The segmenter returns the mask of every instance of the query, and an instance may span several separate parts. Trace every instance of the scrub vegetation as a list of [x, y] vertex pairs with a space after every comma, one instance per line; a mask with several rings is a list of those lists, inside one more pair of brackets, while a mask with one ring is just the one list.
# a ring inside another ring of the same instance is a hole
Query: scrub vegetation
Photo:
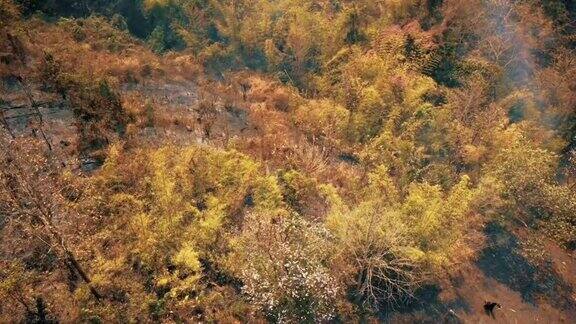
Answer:
[[[52, 323], [171, 322], [273, 322], [286, 323], [389, 321], [411, 307], [429, 286], [443, 286], [471, 265], [490, 272], [494, 250], [501, 248], [494, 233], [504, 233], [523, 243], [506, 245], [524, 265], [517, 272], [549, 273], [553, 291], [538, 288], [538, 300], [555, 306], [563, 315], [576, 313], [573, 277], [576, 269], [555, 269], [553, 253], [573, 259], [576, 246], [576, 6], [569, 0], [83, 0], [0, 0], [0, 322]], [[406, 321], [445, 321], [427, 313]]]

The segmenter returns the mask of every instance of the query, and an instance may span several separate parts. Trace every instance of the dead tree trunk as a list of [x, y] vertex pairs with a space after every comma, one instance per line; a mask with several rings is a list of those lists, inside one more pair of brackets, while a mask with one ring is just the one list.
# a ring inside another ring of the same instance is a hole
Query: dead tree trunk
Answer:
[[15, 136], [10, 127], [5, 117], [4, 111], [1, 107], [0, 110], [0, 121], [2, 125], [13, 140], [15, 137]]
[[38, 130], [41, 134], [42, 138], [50, 151], [52, 151], [52, 146], [45, 133], [43, 129], [43, 116], [39, 108], [39, 104], [34, 100], [33, 94], [27, 83], [21, 76], [17, 76], [17, 80], [21, 85], [30, 103], [30, 105], [39, 120], [39, 125]]
[[[41, 224], [42, 228], [45, 229], [50, 239], [46, 243], [57, 250], [61, 252], [62, 256], [66, 263], [78, 273], [82, 279], [88, 286], [93, 296], [99, 301], [103, 297], [91, 284], [91, 280], [81, 265], [65, 240], [64, 236], [51, 220], [55, 219], [54, 214], [59, 205], [56, 201], [56, 197], [51, 196], [52, 192], [58, 192], [57, 188], [50, 187], [42, 189], [40, 185], [49, 180], [42, 178], [41, 180], [30, 174], [30, 170], [26, 170], [19, 164], [29, 162], [18, 157], [11, 150], [8, 143], [4, 152], [4, 159], [0, 159], [0, 176], [3, 176], [13, 208], [15, 212], [14, 217], [16, 219], [23, 214], [30, 218], [29, 223]], [[23, 225], [28, 225], [22, 221]], [[47, 193], [48, 190], [52, 191]]]
[[83, 280], [88, 286], [90, 291], [95, 298], [96, 298], [99, 302], [102, 297], [98, 291], [91, 285], [91, 281], [89, 277], [78, 262], [75, 257], [70, 251], [66, 251], [67, 259], [72, 268], [78, 273]]

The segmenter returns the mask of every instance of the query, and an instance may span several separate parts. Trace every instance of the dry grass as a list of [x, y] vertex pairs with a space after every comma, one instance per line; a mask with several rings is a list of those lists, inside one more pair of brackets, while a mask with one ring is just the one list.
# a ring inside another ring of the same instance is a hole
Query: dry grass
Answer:
[[[50, 52], [70, 71], [78, 72], [101, 77], [105, 76], [114, 78], [119, 82], [141, 82], [152, 79], [172, 79], [193, 80], [198, 78], [202, 71], [201, 67], [191, 55], [184, 53], [172, 53], [162, 57], [156, 55], [139, 41], [124, 32], [107, 30], [111, 35], [106, 34], [96, 27], [107, 26], [107, 22], [99, 18], [88, 18], [84, 20], [82, 32], [86, 35], [80, 39], [75, 34], [76, 23], [68, 21], [57, 24], [49, 24], [38, 19], [32, 19], [26, 22], [26, 32], [19, 32], [20, 38], [24, 41], [32, 64], [42, 58], [44, 52]], [[97, 23], [90, 21], [94, 19]], [[104, 35], [109, 37], [103, 39]]]

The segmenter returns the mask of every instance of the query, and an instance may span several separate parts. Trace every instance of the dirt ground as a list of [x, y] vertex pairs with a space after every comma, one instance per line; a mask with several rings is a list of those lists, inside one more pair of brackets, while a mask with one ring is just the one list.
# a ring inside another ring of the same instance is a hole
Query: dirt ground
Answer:
[[[417, 299], [408, 305], [388, 314], [383, 315], [383, 321], [393, 323], [572, 323], [576, 323], [576, 255], [566, 251], [549, 241], [538, 238], [537, 243], [539, 250], [545, 252], [541, 262], [528, 261], [521, 243], [534, 238], [527, 230], [519, 229], [512, 233], [496, 223], [487, 224], [484, 231], [488, 242], [475, 261], [465, 266], [456, 274], [441, 284], [423, 287], [417, 294]], [[495, 310], [493, 314], [486, 313], [483, 306], [485, 301], [490, 301], [500, 303], [503, 307]]]

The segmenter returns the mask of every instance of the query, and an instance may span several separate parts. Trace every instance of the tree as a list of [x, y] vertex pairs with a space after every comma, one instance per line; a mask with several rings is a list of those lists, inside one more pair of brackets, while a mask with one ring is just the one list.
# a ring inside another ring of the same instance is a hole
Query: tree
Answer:
[[73, 233], [68, 233], [64, 230], [76, 215], [67, 207], [66, 200], [63, 196], [64, 188], [58, 178], [59, 174], [58, 164], [50, 155], [46, 156], [43, 149], [36, 142], [28, 140], [18, 141], [9, 138], [3, 132], [0, 138], [0, 146], [4, 148], [0, 154], [0, 195], [2, 203], [0, 207], [10, 225], [3, 229], [5, 231], [19, 227], [23, 228], [26, 234], [39, 239], [52, 249], [56, 250], [62, 263], [74, 276], [78, 275], [88, 286], [93, 296], [98, 300], [102, 298], [101, 294], [91, 284], [91, 280], [88, 273], [78, 260], [72, 247], [68, 242], [70, 237]]
[[546, 150], [534, 147], [530, 147], [530, 143], [524, 143], [521, 138], [518, 142], [505, 149], [499, 154], [487, 166], [487, 173], [496, 177], [503, 185], [501, 194], [504, 200], [508, 202], [507, 213], [515, 220], [527, 226], [543, 228], [550, 236], [566, 246], [573, 245], [576, 231], [576, 218], [573, 211], [576, 206], [574, 189], [566, 185], [558, 184], [555, 178], [555, 167], [558, 162], [558, 156]]
[[11, 23], [19, 18], [20, 12], [18, 6], [11, 0], [0, 0], [0, 32]]
[[344, 27], [345, 35], [344, 39], [346, 44], [351, 45], [359, 43], [365, 40], [365, 36], [361, 29], [361, 16], [358, 9], [356, 5], [355, 5], [345, 13], [347, 15]]
[[267, 315], [270, 320], [277, 322], [312, 322], [327, 321], [335, 318], [335, 306], [334, 301], [339, 293], [339, 288], [326, 265], [327, 255], [325, 231], [319, 226], [309, 223], [297, 215], [281, 210], [250, 214], [245, 219], [242, 232], [234, 244], [234, 251], [230, 256], [228, 263], [231, 269], [243, 282], [242, 290], [252, 304]]
[[370, 310], [377, 310], [386, 305], [395, 305], [410, 297], [421, 281], [421, 269], [419, 258], [420, 252], [411, 246], [406, 227], [401, 221], [401, 216], [375, 201], [363, 202], [357, 207], [350, 211], [345, 210], [335, 211], [327, 218], [327, 226], [333, 235], [335, 252], [333, 259], [333, 266], [344, 284], [352, 287], [355, 293], [355, 302]]
[[150, 47], [154, 52], [158, 53], [162, 53], [166, 50], [165, 37], [165, 31], [164, 26], [159, 25], [157, 26], [156, 26], [152, 32], [148, 37], [148, 43]]

